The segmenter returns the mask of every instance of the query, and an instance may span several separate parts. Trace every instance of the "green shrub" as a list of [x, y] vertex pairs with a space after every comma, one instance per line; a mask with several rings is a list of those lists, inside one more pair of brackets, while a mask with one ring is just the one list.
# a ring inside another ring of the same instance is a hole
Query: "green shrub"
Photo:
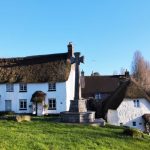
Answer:
[[139, 138], [143, 137], [143, 132], [139, 131], [138, 129], [130, 128], [125, 128], [123, 132], [124, 135], [125, 133], [125, 135], [134, 137]]

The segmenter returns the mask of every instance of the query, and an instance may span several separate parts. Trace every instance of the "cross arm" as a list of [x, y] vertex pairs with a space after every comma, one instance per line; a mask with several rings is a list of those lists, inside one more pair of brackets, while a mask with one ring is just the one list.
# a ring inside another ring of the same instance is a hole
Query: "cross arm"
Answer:
[[84, 56], [81, 56], [79, 59], [80, 62], [83, 63], [84, 63]]

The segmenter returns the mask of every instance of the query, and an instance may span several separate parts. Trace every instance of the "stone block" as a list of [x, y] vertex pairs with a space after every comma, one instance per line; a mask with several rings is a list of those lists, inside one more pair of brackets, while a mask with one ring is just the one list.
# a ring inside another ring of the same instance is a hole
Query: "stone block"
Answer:
[[71, 102], [69, 112], [87, 112], [86, 101], [85, 99], [80, 99], [82, 100], [71, 100]]
[[27, 115], [17, 115], [16, 118], [17, 123], [18, 122], [27, 121], [31, 121], [31, 116]]

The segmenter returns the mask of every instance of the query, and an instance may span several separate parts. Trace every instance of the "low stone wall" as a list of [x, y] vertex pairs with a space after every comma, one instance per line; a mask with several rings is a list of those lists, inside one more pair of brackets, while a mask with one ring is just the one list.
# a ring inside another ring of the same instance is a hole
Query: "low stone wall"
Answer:
[[61, 119], [62, 122], [77, 123], [87, 123], [94, 122], [95, 118], [95, 112], [89, 111], [87, 112], [62, 112], [60, 113]]

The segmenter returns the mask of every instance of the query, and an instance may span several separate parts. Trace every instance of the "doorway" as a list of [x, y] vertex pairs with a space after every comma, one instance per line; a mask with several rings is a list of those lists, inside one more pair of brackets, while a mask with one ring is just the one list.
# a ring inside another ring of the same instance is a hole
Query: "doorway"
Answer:
[[12, 107], [11, 109], [12, 105], [11, 100], [5, 100], [5, 111], [12, 111]]

